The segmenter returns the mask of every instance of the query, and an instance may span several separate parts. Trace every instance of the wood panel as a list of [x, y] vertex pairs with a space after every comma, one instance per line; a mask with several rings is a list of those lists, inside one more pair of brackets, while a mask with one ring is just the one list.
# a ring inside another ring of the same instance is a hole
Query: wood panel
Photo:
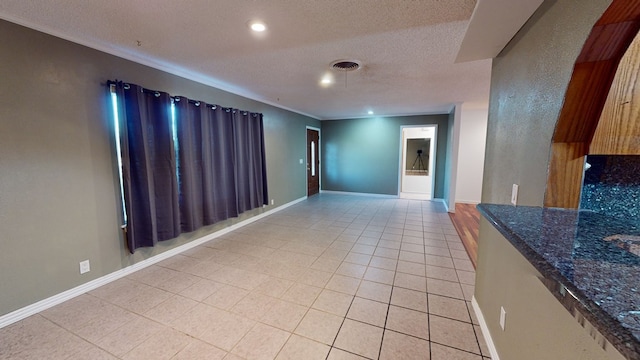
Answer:
[[614, 23], [618, 23], [640, 19], [640, 3], [636, 0], [614, 0], [606, 11], [596, 23], [596, 26], [604, 25]]
[[606, 101], [589, 150], [590, 154], [640, 155], [640, 36], [636, 37], [622, 58]]
[[477, 258], [480, 215], [474, 204], [455, 203], [455, 213], [449, 213], [449, 215], [455, 228], [458, 233], [469, 256], [475, 268], [477, 265]]
[[579, 203], [584, 157], [587, 153], [597, 127], [619, 64], [623, 56], [640, 29], [640, 1], [614, 0], [607, 10], [594, 26], [576, 61], [556, 127], [552, 141], [552, 150], [544, 204], [548, 207], [578, 208]]
[[549, 170], [549, 174], [544, 204], [547, 207], [578, 208], [579, 204], [584, 165], [584, 157], [588, 148], [588, 143], [554, 143], [552, 146], [552, 152]]
[[635, 35], [634, 31], [637, 32], [636, 23], [632, 22], [624, 22], [620, 23], [596, 26], [592, 29], [591, 33], [577, 59], [576, 63], [596, 62], [617, 59], [623, 54], [633, 39]]
[[554, 134], [553, 142], [564, 143], [589, 142], [593, 136], [608, 93], [616, 71], [617, 61], [611, 60], [580, 63], [575, 65], [573, 75], [566, 93], [565, 99]]

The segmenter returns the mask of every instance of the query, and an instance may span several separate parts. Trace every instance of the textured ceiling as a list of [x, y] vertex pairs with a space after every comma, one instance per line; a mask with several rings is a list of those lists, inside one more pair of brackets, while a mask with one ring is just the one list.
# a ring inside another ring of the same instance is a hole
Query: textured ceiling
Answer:
[[[369, 109], [380, 115], [401, 115], [450, 112], [453, 104], [462, 102], [482, 105], [488, 103], [491, 60], [454, 63], [475, 5], [475, 0], [220, 0], [91, 1], [87, 0], [1, 0], [0, 17], [86, 45], [239, 94], [321, 119], [364, 117]], [[346, 74], [329, 69], [331, 62], [340, 59], [356, 59], [364, 65], [360, 70]], [[249, 31], [247, 23], [256, 18], [268, 25], [268, 31], [259, 37]], [[334, 73], [335, 83], [328, 87], [319, 86], [320, 78], [328, 72]]]

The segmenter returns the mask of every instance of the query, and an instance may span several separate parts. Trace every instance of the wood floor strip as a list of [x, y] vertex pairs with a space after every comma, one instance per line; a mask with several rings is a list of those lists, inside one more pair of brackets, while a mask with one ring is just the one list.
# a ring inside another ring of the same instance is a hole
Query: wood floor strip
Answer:
[[448, 213], [454, 225], [475, 268], [477, 265], [477, 253], [478, 245], [479, 227], [480, 215], [474, 204], [456, 203], [455, 207], [456, 213]]

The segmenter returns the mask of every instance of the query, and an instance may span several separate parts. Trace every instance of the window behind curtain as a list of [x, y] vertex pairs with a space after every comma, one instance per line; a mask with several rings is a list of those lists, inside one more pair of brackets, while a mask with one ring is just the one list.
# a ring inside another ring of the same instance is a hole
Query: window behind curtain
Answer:
[[224, 108], [180, 97], [172, 98], [169, 94], [145, 89], [137, 85], [118, 82], [111, 82], [115, 129], [120, 131], [116, 136], [119, 161], [128, 247], [132, 253], [139, 247], [152, 246], [161, 241], [177, 237], [180, 233], [192, 231], [268, 203], [262, 114]]

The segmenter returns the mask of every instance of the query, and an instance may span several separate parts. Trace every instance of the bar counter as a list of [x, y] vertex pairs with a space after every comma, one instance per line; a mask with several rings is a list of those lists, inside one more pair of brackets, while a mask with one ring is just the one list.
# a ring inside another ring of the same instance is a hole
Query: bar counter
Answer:
[[584, 327], [586, 323], [594, 328], [593, 337], [602, 347], [613, 346], [627, 359], [640, 360], [640, 231], [637, 220], [625, 219], [591, 211], [489, 204], [481, 204], [477, 207], [480, 212], [535, 268], [542, 276], [541, 281]]

